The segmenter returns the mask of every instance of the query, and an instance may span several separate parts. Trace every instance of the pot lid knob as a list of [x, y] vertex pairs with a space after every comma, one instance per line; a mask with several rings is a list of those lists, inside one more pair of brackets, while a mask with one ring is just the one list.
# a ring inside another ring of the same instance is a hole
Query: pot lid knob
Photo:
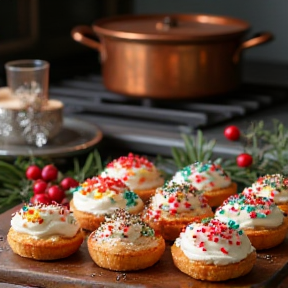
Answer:
[[169, 16], [167, 16], [163, 18], [161, 22], [157, 22], [156, 25], [156, 30], [161, 31], [167, 31], [171, 29], [169, 28], [176, 27], [177, 27], [178, 24], [177, 19]]

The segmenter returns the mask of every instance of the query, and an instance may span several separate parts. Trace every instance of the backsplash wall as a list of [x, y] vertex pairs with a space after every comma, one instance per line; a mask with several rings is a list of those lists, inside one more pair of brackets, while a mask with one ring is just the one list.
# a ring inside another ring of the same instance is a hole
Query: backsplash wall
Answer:
[[202, 0], [134, 0], [134, 13], [205, 13], [230, 16], [240, 18], [250, 23], [251, 27], [250, 35], [263, 31], [270, 31], [275, 37], [273, 41], [264, 45], [250, 49], [244, 51], [243, 57], [248, 60], [288, 64], [288, 1], [286, 0]]

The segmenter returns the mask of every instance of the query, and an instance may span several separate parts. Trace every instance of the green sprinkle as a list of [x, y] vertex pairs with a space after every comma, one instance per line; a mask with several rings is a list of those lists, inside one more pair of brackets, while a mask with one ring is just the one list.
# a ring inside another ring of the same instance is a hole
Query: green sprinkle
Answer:
[[246, 212], [250, 212], [248, 213], [255, 211], [255, 207], [251, 206], [247, 206], [246, 210], [248, 211]]
[[151, 237], [155, 236], [155, 232], [154, 229], [150, 228], [151, 227], [144, 225], [146, 226], [143, 226], [141, 233], [142, 235], [147, 237]]
[[210, 220], [214, 218], [211, 217], [208, 217], [204, 218], [200, 221], [205, 224], [210, 222]]
[[229, 220], [228, 223], [228, 227], [234, 229], [238, 229], [239, 228], [239, 224], [238, 224], [234, 221], [233, 220]]
[[115, 204], [117, 202], [112, 198], [110, 198], [111, 203]]
[[266, 214], [262, 213], [257, 213], [257, 218], [266, 218], [267, 217]]
[[138, 197], [139, 198], [137, 194], [131, 191], [125, 191], [124, 194], [124, 198], [127, 202], [127, 207], [135, 206], [137, 205], [137, 201], [134, 201], [137, 199], [138, 201]]

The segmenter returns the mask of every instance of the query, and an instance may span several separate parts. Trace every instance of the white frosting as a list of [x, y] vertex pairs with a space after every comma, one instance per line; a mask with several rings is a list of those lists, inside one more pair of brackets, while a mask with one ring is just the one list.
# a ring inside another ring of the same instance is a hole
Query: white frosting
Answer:
[[239, 230], [229, 228], [224, 224], [219, 224], [218, 220], [213, 219], [208, 225], [204, 225], [201, 223], [192, 223], [187, 226], [184, 232], [180, 233], [180, 236], [176, 239], [175, 243], [191, 261], [203, 261], [207, 264], [221, 265], [225, 265], [239, 262], [247, 257], [252, 252], [255, 250], [246, 234]]
[[[272, 202], [267, 198], [262, 197], [257, 200], [252, 195], [252, 200], [244, 195], [240, 194], [240, 198], [233, 196], [229, 197], [223, 204], [223, 205], [216, 210], [215, 214], [215, 218], [226, 223], [232, 222], [233, 221], [238, 224], [241, 229], [245, 228], [249, 228], [253, 229], [259, 227], [272, 228], [280, 226], [283, 222], [284, 216], [282, 211]], [[261, 203], [258, 202], [261, 201]]]
[[276, 204], [287, 203], [288, 201], [288, 178], [287, 178], [280, 174], [275, 174], [271, 175], [266, 175], [262, 177], [259, 177], [255, 183], [253, 183], [251, 187], [248, 187], [244, 189], [243, 193], [248, 195], [251, 194], [251, 193], [261, 197], [265, 197], [273, 199]]
[[133, 192], [129, 191], [128, 187], [124, 184], [121, 180], [108, 177], [103, 177], [99, 176], [91, 179], [88, 179], [78, 187], [75, 190], [73, 194], [73, 203], [77, 210], [93, 214], [94, 215], [99, 215], [112, 214], [116, 209], [121, 208], [125, 209], [132, 213], [137, 212], [144, 206], [143, 201]]
[[231, 179], [225, 172], [220, 165], [210, 162], [197, 162], [185, 167], [174, 175], [172, 180], [177, 183], [188, 182], [190, 183], [199, 190], [206, 191], [210, 191], [214, 189], [223, 188], [228, 187], [231, 183]]
[[34, 206], [23, 206], [21, 210], [15, 213], [11, 220], [11, 225], [13, 229], [17, 232], [24, 233], [29, 235], [35, 238], [46, 238], [50, 237], [59, 236], [70, 238], [75, 236], [79, 229], [79, 225], [75, 221], [72, 214], [67, 208], [56, 205], [43, 205], [39, 204]]
[[134, 155], [131, 153], [126, 157], [123, 156], [118, 159], [116, 159], [107, 165], [105, 169], [102, 173], [103, 177], [107, 176], [120, 179], [132, 190], [144, 190], [156, 188], [162, 186], [164, 182], [164, 179], [153, 163], [149, 161], [144, 157], [139, 157], [138, 155]]
[[[109, 222], [102, 225], [101, 231], [99, 234], [100, 239], [104, 236], [105, 238], [110, 237], [114, 239], [118, 239], [124, 242], [135, 242], [140, 236], [141, 238], [141, 233], [142, 227], [140, 223], [139, 224], [135, 224], [131, 226], [127, 227], [127, 231], [123, 232], [123, 224], [120, 222], [115, 222], [117, 221], [113, 222], [113, 230], [111, 230], [111, 223]], [[122, 236], [125, 235], [125, 238]]]
[[112, 244], [122, 242], [136, 245], [145, 243], [147, 244], [152, 241], [155, 237], [155, 231], [151, 228], [145, 223], [144, 223], [139, 215], [131, 215], [128, 211], [121, 209], [117, 209], [110, 217], [106, 217], [104, 222], [101, 225], [95, 232], [95, 239], [99, 242], [108, 242]]

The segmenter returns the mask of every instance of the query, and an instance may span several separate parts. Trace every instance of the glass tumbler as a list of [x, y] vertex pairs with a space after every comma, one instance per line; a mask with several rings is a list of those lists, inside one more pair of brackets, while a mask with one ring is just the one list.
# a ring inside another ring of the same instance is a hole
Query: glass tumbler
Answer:
[[19, 98], [22, 102], [25, 107], [31, 107], [32, 109], [41, 110], [48, 100], [49, 80], [49, 71], [50, 65], [47, 61], [35, 59], [27, 59], [23, 60], [18, 60], [7, 62], [5, 66], [7, 81], [7, 85], [10, 89], [13, 96]]

